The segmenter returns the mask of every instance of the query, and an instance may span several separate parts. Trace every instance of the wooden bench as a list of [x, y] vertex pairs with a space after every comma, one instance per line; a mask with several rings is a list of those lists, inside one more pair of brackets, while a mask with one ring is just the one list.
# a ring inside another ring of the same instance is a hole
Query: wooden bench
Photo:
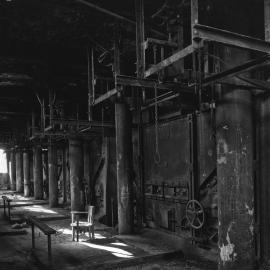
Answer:
[[10, 211], [11, 207], [10, 202], [11, 204], [12, 200], [6, 196], [2, 196], [3, 202], [4, 212], [4, 216], [7, 217], [6, 210], [6, 206], [8, 209], [8, 219], [10, 222], [11, 218]]
[[49, 260], [51, 260], [51, 236], [52, 234], [56, 234], [56, 230], [53, 229], [46, 224], [34, 217], [30, 216], [29, 215], [26, 219], [28, 224], [31, 224], [32, 232], [32, 247], [34, 250], [35, 246], [35, 233], [34, 228], [35, 226], [39, 228], [46, 236], [47, 234], [48, 256]]

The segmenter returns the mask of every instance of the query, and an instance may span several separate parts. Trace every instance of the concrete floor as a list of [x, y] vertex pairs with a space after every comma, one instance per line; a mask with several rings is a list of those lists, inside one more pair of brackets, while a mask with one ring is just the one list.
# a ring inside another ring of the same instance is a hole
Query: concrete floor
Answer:
[[[22, 216], [29, 215], [33, 215], [45, 221], [44, 222], [57, 231], [56, 235], [52, 235], [52, 261], [50, 262], [47, 255], [47, 239], [41, 231], [35, 229], [36, 245], [35, 251], [31, 248], [31, 231], [29, 227], [18, 229], [12, 229], [10, 223], [3, 218], [3, 212], [0, 208], [0, 270], [16, 270], [25, 269], [29, 270], [44, 269], [96, 269], [142, 269], [146, 270], [155, 269], [177, 269], [182, 270], [217, 269], [215, 261], [217, 255], [207, 251], [196, 249], [192, 246], [185, 243], [180, 238], [161, 232], [155, 230], [147, 229], [142, 230], [139, 234], [123, 236], [118, 236], [113, 229], [104, 225], [97, 223], [95, 227], [95, 240], [89, 240], [87, 235], [80, 235], [80, 242], [73, 242], [71, 238], [70, 218], [69, 209], [61, 208], [50, 209], [44, 202], [36, 201], [17, 195], [13, 197], [16, 205], [11, 211], [13, 223], [21, 223]], [[4, 191], [0, 191], [0, 198], [1, 196]]]

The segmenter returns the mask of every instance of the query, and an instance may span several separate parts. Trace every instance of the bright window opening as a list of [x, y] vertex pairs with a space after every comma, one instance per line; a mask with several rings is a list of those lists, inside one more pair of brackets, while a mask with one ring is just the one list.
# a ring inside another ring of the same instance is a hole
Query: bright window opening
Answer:
[[0, 149], [0, 173], [7, 173], [7, 161], [6, 154], [3, 149]]

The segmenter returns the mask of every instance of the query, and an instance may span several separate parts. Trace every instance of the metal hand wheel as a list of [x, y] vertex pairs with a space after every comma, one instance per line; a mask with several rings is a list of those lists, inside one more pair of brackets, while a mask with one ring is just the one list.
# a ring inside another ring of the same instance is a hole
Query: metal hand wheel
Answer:
[[203, 206], [196, 200], [191, 200], [187, 203], [186, 208], [186, 215], [188, 222], [189, 226], [195, 229], [200, 229], [204, 224], [205, 220], [205, 216]]

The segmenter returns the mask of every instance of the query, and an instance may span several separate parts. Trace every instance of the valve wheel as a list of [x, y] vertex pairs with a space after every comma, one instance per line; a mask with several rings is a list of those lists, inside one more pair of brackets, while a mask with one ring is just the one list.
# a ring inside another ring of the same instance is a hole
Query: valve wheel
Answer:
[[191, 200], [187, 203], [186, 208], [186, 215], [188, 222], [189, 226], [193, 228], [194, 229], [199, 229], [204, 225], [205, 219], [205, 215], [203, 207], [197, 200]]

